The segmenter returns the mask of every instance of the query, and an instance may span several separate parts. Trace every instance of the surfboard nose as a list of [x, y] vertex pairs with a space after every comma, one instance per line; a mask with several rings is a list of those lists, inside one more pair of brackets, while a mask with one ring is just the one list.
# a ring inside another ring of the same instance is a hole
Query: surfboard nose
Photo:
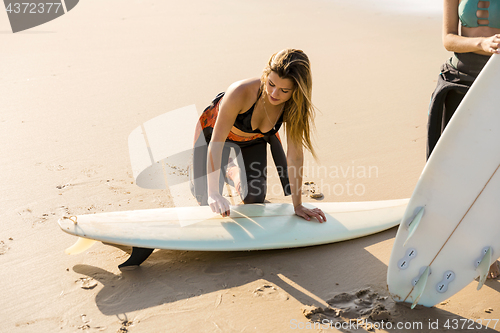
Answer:
[[71, 234], [74, 234], [74, 230], [76, 225], [77, 225], [77, 220], [75, 216], [71, 216], [69, 217], [64, 217], [59, 219], [58, 222], [59, 225], [62, 230]]

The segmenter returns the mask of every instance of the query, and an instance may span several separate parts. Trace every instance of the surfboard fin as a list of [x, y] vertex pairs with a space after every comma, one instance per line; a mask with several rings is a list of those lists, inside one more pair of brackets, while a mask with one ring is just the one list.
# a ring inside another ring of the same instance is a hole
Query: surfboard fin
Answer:
[[476, 290], [480, 290], [484, 284], [487, 278], [489, 271], [492, 256], [492, 252], [491, 247], [487, 247], [489, 248], [487, 250], [476, 269], [479, 273], [479, 283]]
[[96, 241], [96, 240], [89, 239], [81, 237], [79, 237], [77, 241], [70, 247], [65, 250], [65, 253], [69, 255], [75, 255], [83, 252], [87, 250], [92, 246], [93, 246]]
[[119, 269], [121, 269], [132, 266], [138, 266], [142, 264], [152, 253], [154, 249], [147, 248], [133, 247], [132, 249], [132, 253], [128, 260], [118, 266]]
[[406, 246], [406, 244], [411, 237], [412, 237], [420, 222], [424, 213], [424, 207], [423, 205], [409, 224], [408, 227], [409, 233], [407, 238], [403, 245], [404, 246]]
[[430, 266], [427, 266], [423, 272], [420, 276], [414, 288], [414, 292], [416, 293], [416, 297], [413, 302], [411, 308], [412, 309], [416, 306], [425, 289], [428, 278], [430, 274]]

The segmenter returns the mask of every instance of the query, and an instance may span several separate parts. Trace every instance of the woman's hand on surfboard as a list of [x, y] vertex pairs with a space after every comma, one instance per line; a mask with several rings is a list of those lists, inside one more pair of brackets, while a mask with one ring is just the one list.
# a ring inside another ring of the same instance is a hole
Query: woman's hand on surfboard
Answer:
[[305, 207], [301, 204], [298, 205], [294, 207], [295, 213], [297, 215], [303, 218], [308, 221], [312, 220], [311, 219], [311, 218], [315, 218], [321, 223], [326, 222], [326, 217], [324, 213], [319, 208], [309, 209]]
[[208, 203], [213, 212], [216, 213], [221, 214], [222, 217], [226, 217], [230, 215], [230, 205], [229, 201], [218, 193], [213, 194], [209, 195], [208, 199]]

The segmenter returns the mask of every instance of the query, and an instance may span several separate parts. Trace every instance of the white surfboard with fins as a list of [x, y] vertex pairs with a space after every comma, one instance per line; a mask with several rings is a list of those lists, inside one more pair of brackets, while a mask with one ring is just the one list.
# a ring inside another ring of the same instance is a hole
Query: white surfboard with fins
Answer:
[[416, 186], [398, 230], [391, 256], [387, 279], [389, 292], [395, 301], [412, 303], [412, 307], [417, 305], [432, 306], [449, 298], [479, 276], [479, 289], [484, 282], [490, 266], [500, 254], [500, 107], [498, 101], [500, 94], [500, 55], [493, 55], [468, 92], [447, 126], [431, 155]]

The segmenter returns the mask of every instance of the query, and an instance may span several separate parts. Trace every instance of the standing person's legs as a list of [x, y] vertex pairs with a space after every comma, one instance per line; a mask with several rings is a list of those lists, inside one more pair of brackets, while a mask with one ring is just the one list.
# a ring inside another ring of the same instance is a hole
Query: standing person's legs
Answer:
[[465, 94], [461, 92], [454, 90], [452, 90], [448, 92], [444, 104], [442, 123], [441, 128], [441, 133], [443, 132], [446, 126], [455, 112], [461, 102], [465, 96]]

